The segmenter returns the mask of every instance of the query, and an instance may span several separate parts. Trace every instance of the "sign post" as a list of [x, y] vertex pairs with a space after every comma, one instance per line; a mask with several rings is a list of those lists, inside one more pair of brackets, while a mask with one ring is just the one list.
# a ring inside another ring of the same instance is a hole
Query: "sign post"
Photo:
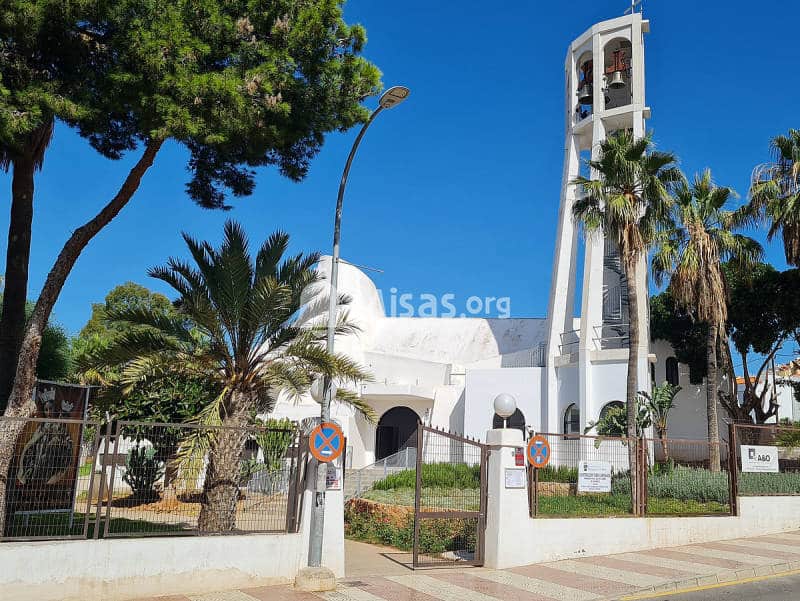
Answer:
[[526, 451], [526, 457], [533, 469], [533, 512], [534, 516], [538, 515], [538, 497], [539, 469], [546, 467], [549, 463], [551, 456], [551, 451], [549, 442], [544, 436], [536, 435], [529, 440]]

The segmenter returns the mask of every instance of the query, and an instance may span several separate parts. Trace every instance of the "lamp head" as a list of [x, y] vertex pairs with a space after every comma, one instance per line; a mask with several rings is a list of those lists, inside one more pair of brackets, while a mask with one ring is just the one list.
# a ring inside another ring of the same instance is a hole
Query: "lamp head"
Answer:
[[[315, 379], [310, 388], [310, 393], [314, 401], [321, 404], [324, 398], [325, 386], [325, 378], [321, 377]], [[331, 399], [335, 398], [337, 389], [335, 384], [332, 380], [330, 384], [331, 388]]]
[[410, 93], [409, 87], [401, 86], [394, 86], [385, 91], [380, 98], [379, 103], [380, 107], [384, 109], [390, 109], [407, 99]]
[[506, 393], [501, 393], [495, 397], [493, 405], [495, 413], [502, 418], [506, 419], [513, 415], [517, 409], [516, 400], [513, 395]]

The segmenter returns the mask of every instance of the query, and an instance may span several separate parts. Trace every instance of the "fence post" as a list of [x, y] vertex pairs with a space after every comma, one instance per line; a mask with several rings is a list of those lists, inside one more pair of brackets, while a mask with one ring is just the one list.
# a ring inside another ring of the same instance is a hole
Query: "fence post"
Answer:
[[105, 433], [103, 437], [103, 449], [101, 465], [101, 481], [98, 487], [98, 493], [93, 534], [92, 538], [99, 539], [99, 529], [100, 525], [103, 500], [103, 488], [105, 487], [105, 494], [107, 498], [107, 503], [110, 503], [110, 494], [106, 479], [107, 471], [107, 465], [111, 431], [111, 422], [107, 421], [105, 425]]
[[642, 517], [646, 516], [649, 496], [648, 495], [648, 474], [649, 462], [647, 440], [644, 438], [641, 439], [641, 450], [640, 467], [641, 479], [640, 483], [641, 497], [641, 513]]
[[424, 449], [424, 426], [417, 428], [417, 444], [416, 467], [415, 503], [414, 522], [412, 562], [412, 566], [418, 566], [419, 560], [420, 519], [419, 514], [421, 510], [422, 465]]
[[738, 516], [738, 449], [736, 425], [733, 421], [728, 424], [729, 432], [729, 457], [728, 462], [729, 466], [729, 502], [731, 515]]
[[407, 446], [405, 449], [405, 460], [404, 467], [407, 469], [409, 466], [409, 448], [411, 448]]
[[113, 499], [114, 483], [116, 471], [117, 457], [119, 449], [119, 444], [121, 436], [121, 422], [117, 422], [115, 429], [115, 434], [114, 443], [111, 462], [112, 460], [109, 484], [109, 498], [106, 509], [107, 508], [104, 526], [104, 538], [108, 535], [110, 527], [110, 520], [111, 508]]

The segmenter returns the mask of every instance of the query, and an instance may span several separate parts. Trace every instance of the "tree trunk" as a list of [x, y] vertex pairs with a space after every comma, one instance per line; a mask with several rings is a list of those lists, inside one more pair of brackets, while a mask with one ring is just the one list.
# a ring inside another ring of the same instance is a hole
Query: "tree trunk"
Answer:
[[246, 426], [248, 422], [249, 408], [243, 394], [234, 392], [231, 398], [232, 411], [223, 421], [223, 427], [214, 432], [211, 440], [207, 467], [204, 481], [202, 506], [198, 521], [198, 530], [207, 533], [219, 533], [230, 532], [235, 528], [236, 508], [239, 492], [241, 458], [247, 436]]
[[11, 207], [7, 248], [2, 311], [0, 318], [0, 415], [4, 411], [11, 392], [18, 356], [25, 330], [25, 308], [26, 304], [32, 227], [34, 194], [34, 173], [41, 165], [45, 150], [51, 138], [53, 125], [51, 121], [35, 129], [28, 137], [19, 153], [11, 157], [12, 177]]
[[717, 341], [720, 330], [719, 323], [709, 324], [709, 331], [707, 341], [707, 370], [706, 389], [709, 453], [709, 469], [713, 472], [719, 472], [721, 468], [719, 437], [717, 402], [718, 375], [717, 368]]
[[[20, 350], [14, 382], [5, 415], [12, 417], [31, 417], [35, 411], [33, 396], [35, 384], [35, 371], [43, 333], [55, 303], [68, 276], [82, 251], [96, 234], [108, 224], [130, 200], [140, 185], [143, 176], [152, 164], [164, 140], [153, 140], [148, 143], [142, 156], [131, 170], [116, 196], [92, 219], [74, 231], [62, 249], [48, 275], [27, 326]], [[5, 427], [0, 437], [0, 508], [6, 507], [6, 481], [16, 438], [13, 427]], [[4, 525], [5, 512], [0, 510], [0, 532]]]
[[661, 444], [664, 457], [664, 462], [667, 463], [669, 462], [669, 453], [668, 444], [667, 429], [663, 428], [659, 430], [659, 436]]
[[[629, 353], [627, 371], [626, 396], [627, 437], [634, 440], [638, 435], [637, 428], [638, 359], [638, 354], [640, 339], [640, 330], [638, 306], [639, 305], [638, 292], [636, 285], [637, 257], [626, 251], [622, 255], [627, 285], [628, 302], [629, 340]], [[638, 484], [636, 475], [638, 474], [638, 460], [635, 444], [628, 444], [629, 457], [631, 490], [632, 503], [636, 504], [638, 496]]]

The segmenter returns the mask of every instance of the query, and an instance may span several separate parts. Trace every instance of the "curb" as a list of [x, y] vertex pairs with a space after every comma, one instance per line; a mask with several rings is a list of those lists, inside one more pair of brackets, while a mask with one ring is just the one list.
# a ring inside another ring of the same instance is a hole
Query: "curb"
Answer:
[[621, 596], [606, 597], [599, 601], [633, 601], [640, 598], [648, 597], [653, 594], [673, 592], [700, 587], [734, 583], [735, 581], [774, 575], [800, 570], [800, 560], [791, 562], [783, 562], [733, 570], [724, 570], [714, 574], [709, 574], [665, 583], [657, 586], [645, 587]]

